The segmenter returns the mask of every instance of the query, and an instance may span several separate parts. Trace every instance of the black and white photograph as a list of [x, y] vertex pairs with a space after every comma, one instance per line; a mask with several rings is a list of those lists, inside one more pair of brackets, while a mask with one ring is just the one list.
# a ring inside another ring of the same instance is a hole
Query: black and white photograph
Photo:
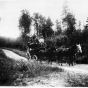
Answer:
[[6, 86], [31, 87], [88, 87], [88, 0], [0, 0], [0, 86]]

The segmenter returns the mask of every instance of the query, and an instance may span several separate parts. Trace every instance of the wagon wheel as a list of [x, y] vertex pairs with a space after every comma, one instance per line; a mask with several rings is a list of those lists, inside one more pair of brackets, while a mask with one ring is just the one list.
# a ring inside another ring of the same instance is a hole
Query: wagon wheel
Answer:
[[37, 60], [37, 56], [35, 54], [34, 56], [33, 54], [32, 59]]

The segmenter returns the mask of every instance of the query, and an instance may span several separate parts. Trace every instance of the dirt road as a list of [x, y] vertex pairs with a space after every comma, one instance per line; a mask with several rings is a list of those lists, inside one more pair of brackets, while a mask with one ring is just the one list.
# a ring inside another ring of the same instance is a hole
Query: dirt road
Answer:
[[79, 73], [84, 74], [82, 73], [88, 74], [88, 65], [84, 64], [78, 64], [73, 66], [69, 66], [71, 67], [64, 65], [66, 66], [58, 66], [57, 64], [55, 65], [55, 64], [53, 65], [59, 67], [67, 71], [71, 71], [77, 73]]
[[20, 56], [17, 54], [11, 51], [6, 49], [2, 49], [7, 57], [8, 57], [12, 59], [20, 61], [20, 60], [27, 61], [28, 61], [27, 58]]
[[[72, 87], [67, 83], [66, 84], [66, 79], [65, 81], [67, 73], [65, 72], [56, 72], [43, 76], [37, 77], [26, 83], [30, 86], [33, 86], [38, 87], [36, 86], [42, 87], [46, 86], [47, 87], [66, 87], [64, 86], [70, 87], [68, 86]], [[57, 64], [53, 64], [52, 67], [58, 67], [64, 69], [66, 71], [71, 72], [77, 74], [77, 73], [82, 74], [88, 74], [87, 68], [88, 70], [88, 65], [82, 64], [84, 65], [79, 64], [81, 65], [77, 65], [69, 67], [68, 65], [66, 66], [58, 66]]]

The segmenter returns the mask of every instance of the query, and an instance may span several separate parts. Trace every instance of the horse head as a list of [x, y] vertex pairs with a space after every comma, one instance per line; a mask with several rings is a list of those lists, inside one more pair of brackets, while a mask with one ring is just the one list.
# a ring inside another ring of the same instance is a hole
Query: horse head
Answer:
[[77, 52], [80, 53], [82, 53], [82, 49], [81, 44], [76, 44], [77, 48]]

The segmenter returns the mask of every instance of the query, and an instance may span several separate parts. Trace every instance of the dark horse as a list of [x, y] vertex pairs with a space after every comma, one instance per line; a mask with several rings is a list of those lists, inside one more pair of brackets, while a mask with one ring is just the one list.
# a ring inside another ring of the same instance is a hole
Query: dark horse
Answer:
[[56, 49], [57, 59], [59, 61], [61, 61], [61, 66], [62, 64], [63, 57], [64, 57], [68, 60], [69, 66], [72, 64], [72, 67], [75, 60], [75, 55], [80, 52], [81, 54], [82, 52], [80, 43], [79, 45], [75, 44], [76, 45], [73, 45], [69, 48], [60, 48]]
[[56, 59], [54, 57], [56, 52], [56, 48], [54, 47], [50, 47], [49, 49], [41, 50], [39, 51], [38, 56], [38, 57], [42, 57], [38, 59], [40, 59], [40, 61], [44, 60], [42, 61], [47, 60], [50, 62], [54, 61]]

